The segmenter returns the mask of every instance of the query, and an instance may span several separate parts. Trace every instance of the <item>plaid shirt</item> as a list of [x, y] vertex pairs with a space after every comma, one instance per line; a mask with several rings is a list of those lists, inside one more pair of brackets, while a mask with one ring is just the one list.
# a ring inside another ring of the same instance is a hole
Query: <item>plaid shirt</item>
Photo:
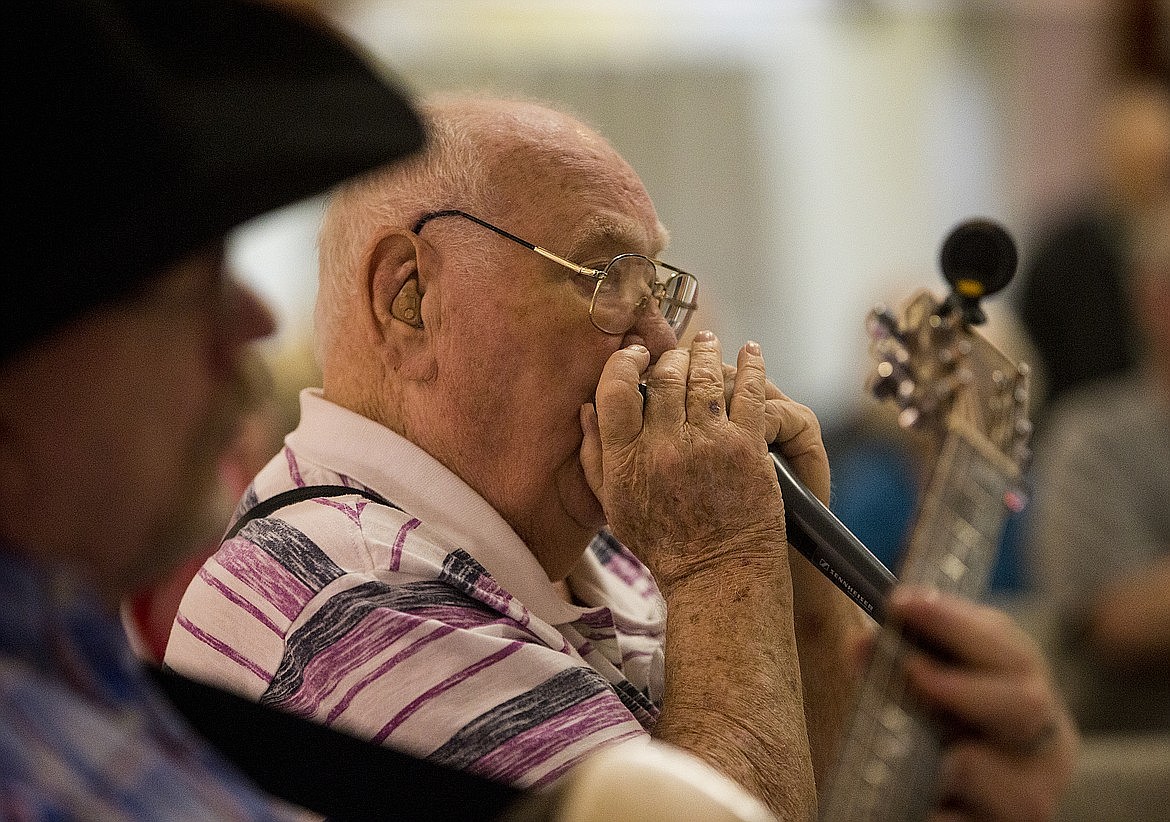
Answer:
[[0, 818], [7, 820], [260, 820], [301, 818], [260, 794], [201, 743], [155, 692], [128, 647], [120, 626], [83, 585], [62, 571], [40, 568], [0, 547], [0, 710]]

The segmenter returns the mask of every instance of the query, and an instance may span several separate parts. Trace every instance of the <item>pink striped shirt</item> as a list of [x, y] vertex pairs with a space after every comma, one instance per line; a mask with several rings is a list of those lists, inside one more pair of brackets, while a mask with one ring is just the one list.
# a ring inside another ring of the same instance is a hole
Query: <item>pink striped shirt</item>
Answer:
[[306, 500], [249, 523], [206, 562], [183, 597], [166, 653], [166, 663], [178, 671], [420, 756], [521, 786], [546, 784], [593, 750], [647, 734], [659, 711], [662, 685], [665, 606], [646, 568], [604, 532], [595, 539], [568, 581], [586, 608], [563, 602], [526, 546], [492, 508], [452, 473], [408, 441], [369, 420], [330, 403], [312, 389], [302, 395], [302, 422], [285, 447], [254, 480], [239, 510], [293, 487], [330, 484], [366, 487], [393, 502], [401, 511], [354, 495]]

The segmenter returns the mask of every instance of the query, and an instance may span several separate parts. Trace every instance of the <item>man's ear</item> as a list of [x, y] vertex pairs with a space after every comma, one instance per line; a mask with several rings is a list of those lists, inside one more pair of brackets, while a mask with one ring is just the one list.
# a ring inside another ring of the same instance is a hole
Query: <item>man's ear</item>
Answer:
[[368, 265], [371, 307], [382, 338], [410, 329], [419, 330], [423, 328], [422, 303], [424, 287], [420, 279], [425, 278], [425, 272], [420, 271], [422, 256], [419, 246], [423, 241], [411, 232], [395, 231], [384, 236], [373, 250]]

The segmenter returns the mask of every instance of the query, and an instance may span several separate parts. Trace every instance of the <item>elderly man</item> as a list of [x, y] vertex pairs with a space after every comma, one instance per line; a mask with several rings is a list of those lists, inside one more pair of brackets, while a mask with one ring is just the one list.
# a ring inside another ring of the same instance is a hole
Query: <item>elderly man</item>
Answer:
[[241, 363], [246, 344], [273, 329], [268, 310], [224, 272], [222, 237], [235, 225], [418, 147], [421, 126], [402, 100], [327, 31], [258, 3], [40, 0], [7, 9], [3, 34], [7, 218], [0, 351], [0, 745], [0, 811], [6, 819], [284, 819], [287, 809], [261, 794], [188, 730], [135, 663], [116, 617], [122, 596], [165, 570], [207, 535], [202, 496], [216, 453], [233, 429], [243, 391]]
[[[684, 348], [677, 344], [696, 302], [694, 276], [656, 259], [667, 238], [638, 175], [599, 135], [569, 116], [526, 102], [454, 98], [429, 108], [430, 148], [411, 163], [338, 191], [323, 222], [317, 320], [324, 387], [303, 394], [301, 424], [254, 482], [230, 537], [195, 579], [182, 602], [166, 655], [168, 665], [262, 701], [447, 764], [522, 785], [546, 785], [592, 751], [653, 735], [696, 753], [760, 797], [784, 818], [808, 818], [816, 808], [815, 780], [832, 762], [855, 669], [850, 652], [863, 628], [858, 610], [798, 556], [789, 562], [781, 497], [766, 445], [775, 440], [813, 490], [827, 497], [828, 469], [816, 419], [766, 381], [760, 347], [749, 342], [736, 355], [737, 371], [723, 367], [719, 340], [703, 330]], [[921, 661], [918, 680], [933, 703], [964, 720], [981, 765], [1056, 722], [1057, 738], [1015, 761], [1027, 776], [1000, 773], [947, 785], [948, 801], [960, 807], [1005, 808], [1018, 791], [1051, 802], [1067, 772], [1073, 738], [1034, 646], [980, 610], [908, 595], [895, 607], [932, 635], [943, 625], [965, 629], [967, 639], [948, 642], [967, 687], [937, 696], [939, 677], [955, 679], [956, 667]], [[1025, 686], [1038, 696], [1024, 709], [1010, 694]]]

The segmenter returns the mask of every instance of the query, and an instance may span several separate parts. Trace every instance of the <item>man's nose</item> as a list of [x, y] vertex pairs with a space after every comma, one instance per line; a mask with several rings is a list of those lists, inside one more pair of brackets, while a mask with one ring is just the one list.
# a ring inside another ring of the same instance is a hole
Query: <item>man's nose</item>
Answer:
[[639, 343], [643, 345], [649, 350], [652, 362], [656, 361], [661, 354], [668, 350], [675, 348], [678, 344], [678, 339], [661, 312], [658, 301], [652, 299], [639, 315], [634, 327], [627, 332], [623, 340], [623, 346]]
[[271, 310], [259, 295], [248, 286], [230, 278], [224, 283], [218, 320], [218, 326], [213, 347], [213, 357], [217, 365], [229, 373], [235, 373], [240, 353], [249, 343], [272, 334], [276, 328], [276, 320]]
[[230, 290], [228, 297], [229, 304], [227, 312], [235, 332], [233, 342], [239, 346], [270, 335], [276, 330], [276, 320], [270, 308], [258, 294], [248, 286], [233, 280], [228, 286]]

